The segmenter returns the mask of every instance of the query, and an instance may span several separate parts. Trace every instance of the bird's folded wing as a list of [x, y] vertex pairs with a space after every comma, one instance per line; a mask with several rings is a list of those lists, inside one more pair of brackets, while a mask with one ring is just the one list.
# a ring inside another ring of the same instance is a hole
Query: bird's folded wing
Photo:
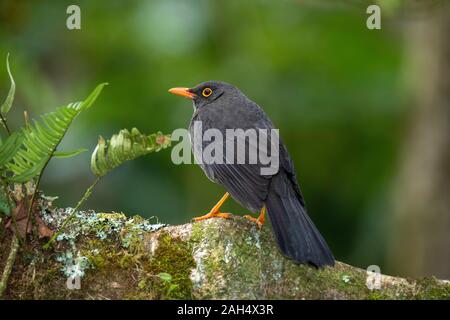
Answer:
[[[246, 207], [253, 211], [258, 211], [262, 206], [267, 196], [268, 188], [271, 179], [271, 175], [261, 175], [261, 168], [268, 166], [258, 162], [251, 164], [248, 161], [250, 153], [258, 155], [258, 152], [265, 152], [258, 149], [257, 142], [246, 140], [244, 150], [244, 144], [239, 144], [235, 139], [228, 137], [225, 143], [233, 145], [235, 151], [232, 158], [227, 158], [227, 154], [224, 145], [223, 158], [222, 163], [203, 164], [202, 167], [206, 171], [207, 175], [212, 177], [218, 182], [223, 185], [232, 196], [236, 200]], [[238, 163], [238, 152], [245, 152], [246, 160], [243, 164]], [[269, 147], [270, 149], [270, 140]]]

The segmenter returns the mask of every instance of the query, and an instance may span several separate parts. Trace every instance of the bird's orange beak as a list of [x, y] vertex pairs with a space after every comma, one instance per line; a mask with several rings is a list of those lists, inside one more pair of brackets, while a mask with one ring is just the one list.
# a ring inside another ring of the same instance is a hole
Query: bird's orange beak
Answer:
[[187, 98], [192, 99], [196, 96], [195, 94], [189, 91], [189, 88], [177, 87], [176, 88], [172, 88], [168, 90], [168, 92], [177, 95], [182, 96]]

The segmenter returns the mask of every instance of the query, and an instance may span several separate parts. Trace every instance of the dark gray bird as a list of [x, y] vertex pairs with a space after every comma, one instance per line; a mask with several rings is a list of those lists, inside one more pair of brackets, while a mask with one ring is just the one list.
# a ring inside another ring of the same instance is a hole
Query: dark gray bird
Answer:
[[[224, 163], [210, 163], [204, 162], [200, 164], [203, 170], [209, 179], [224, 186], [227, 192], [208, 214], [194, 219], [200, 220], [216, 217], [228, 218], [230, 214], [220, 212], [220, 208], [229, 195], [243, 206], [252, 212], [260, 212], [259, 218], [244, 216], [250, 220], [256, 222], [260, 227], [264, 222], [266, 209], [280, 250], [284, 254], [298, 263], [305, 263], [320, 267], [327, 265], [334, 266], [334, 258], [332, 252], [308, 215], [305, 206], [305, 202], [296, 178], [294, 165], [284, 144], [279, 139], [279, 167], [277, 172], [269, 175], [261, 174], [261, 168], [268, 166], [259, 160], [255, 163], [249, 163], [247, 154], [245, 163], [237, 163], [237, 152], [229, 159], [226, 152], [224, 143], [223, 155]], [[200, 120], [202, 134], [208, 129], [218, 129], [223, 135], [227, 142], [234, 143], [235, 150], [245, 147], [235, 139], [231, 140], [226, 134], [226, 129], [264, 129], [269, 130], [275, 128], [271, 121], [260, 107], [248, 98], [237, 88], [227, 83], [216, 81], [208, 81], [191, 88], [172, 88], [168, 92], [194, 100], [194, 112], [190, 125], [191, 140], [194, 155], [196, 159], [202, 159], [202, 151], [213, 141], [203, 141], [199, 144], [193, 141], [195, 122]], [[244, 140], [246, 153], [260, 151], [259, 144], [251, 143], [248, 138]], [[268, 151], [262, 151], [265, 155], [271, 157], [270, 147], [274, 141], [268, 133]]]

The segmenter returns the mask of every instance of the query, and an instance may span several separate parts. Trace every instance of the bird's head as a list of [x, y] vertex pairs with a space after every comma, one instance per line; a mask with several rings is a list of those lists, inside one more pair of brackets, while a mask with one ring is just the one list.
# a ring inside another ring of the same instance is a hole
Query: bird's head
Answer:
[[197, 86], [190, 88], [179, 87], [173, 88], [169, 90], [170, 93], [185, 97], [189, 99], [193, 100], [195, 110], [201, 108], [225, 96], [231, 96], [236, 94], [240, 91], [233, 86], [227, 83], [218, 81], [208, 81], [198, 84]]

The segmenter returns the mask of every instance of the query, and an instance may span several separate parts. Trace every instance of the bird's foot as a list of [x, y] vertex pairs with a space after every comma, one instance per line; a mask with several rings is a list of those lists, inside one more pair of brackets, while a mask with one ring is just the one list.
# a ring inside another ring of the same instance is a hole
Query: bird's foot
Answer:
[[245, 215], [244, 218], [252, 222], [257, 224], [259, 228], [262, 228], [264, 222], [262, 222], [258, 219], [260, 218], [255, 218], [249, 215]]
[[218, 217], [225, 219], [231, 218], [230, 217], [231, 214], [227, 213], [217, 212], [211, 212], [209, 213], [199, 217], [193, 218], [194, 221], [199, 221], [208, 219]]
[[245, 215], [244, 218], [246, 218], [248, 220], [257, 224], [259, 228], [263, 228], [262, 227], [265, 221], [265, 207], [263, 207], [260, 214], [258, 218], [255, 218], [249, 215]]
[[227, 219], [229, 218], [231, 214], [227, 213], [222, 213], [221, 214], [220, 209], [223, 204], [229, 196], [229, 195], [228, 191], [211, 210], [209, 213], [199, 217], [193, 218], [194, 221], [199, 221], [211, 218], [218, 217], [222, 218]]

